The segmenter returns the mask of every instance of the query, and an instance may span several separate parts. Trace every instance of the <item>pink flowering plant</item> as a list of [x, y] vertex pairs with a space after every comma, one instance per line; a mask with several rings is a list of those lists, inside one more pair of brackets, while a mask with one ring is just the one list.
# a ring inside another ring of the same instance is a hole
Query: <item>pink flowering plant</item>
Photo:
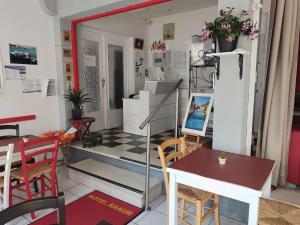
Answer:
[[242, 34], [248, 36], [253, 40], [258, 39], [259, 32], [256, 27], [252, 22], [247, 11], [246, 10], [242, 10], [239, 17], [232, 15], [234, 8], [227, 7], [226, 10], [220, 10], [220, 16], [215, 19], [214, 22], [206, 22], [204, 28], [203, 28], [200, 36], [202, 41], [206, 41], [212, 38], [220, 38], [225, 39], [229, 42], [231, 42], [237, 38]]

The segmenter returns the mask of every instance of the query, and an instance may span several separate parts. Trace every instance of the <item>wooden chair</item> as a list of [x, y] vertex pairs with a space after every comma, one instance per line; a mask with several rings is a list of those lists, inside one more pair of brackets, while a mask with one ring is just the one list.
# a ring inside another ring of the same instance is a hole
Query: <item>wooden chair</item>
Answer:
[[0, 125], [0, 130], [13, 130], [15, 131], [15, 135], [2, 135], [0, 136], [0, 140], [6, 139], [14, 137], [19, 137], [19, 124], [15, 124], [17, 125]]
[[5, 224], [13, 220], [14, 219], [26, 214], [29, 213], [44, 209], [57, 208], [58, 210], [57, 217], [58, 215], [58, 221], [57, 225], [64, 225], [66, 224], [65, 213], [65, 203], [64, 196], [63, 192], [59, 192], [61, 193], [58, 193], [58, 197], [45, 197], [27, 201], [26, 202], [22, 202], [4, 210], [0, 213], [0, 224]]
[[259, 221], [259, 225], [299, 225], [300, 223], [300, 208], [286, 203], [269, 199], [262, 199], [260, 200]]
[[[0, 140], [8, 139], [11, 138], [18, 137], [20, 136], [19, 125], [20, 124], [17, 124], [13, 125], [0, 125], [0, 131], [9, 130], [14, 130], [15, 134], [16, 135], [4, 135], [0, 136]], [[11, 166], [12, 169], [16, 168], [20, 168], [22, 166], [22, 162], [20, 161], [15, 161], [17, 162], [13, 162]], [[36, 182], [33, 184], [36, 192], [38, 192], [38, 185]], [[34, 163], [35, 159], [33, 158], [32, 158], [28, 160], [28, 163]], [[0, 171], [4, 171], [4, 167], [0, 166]], [[19, 181], [18, 180], [14, 180], [17, 181], [19, 184]]]
[[[12, 198], [13, 196], [22, 200], [31, 200], [35, 196], [41, 194], [41, 197], [44, 197], [46, 191], [50, 191], [52, 196], [56, 196], [57, 192], [57, 159], [59, 143], [59, 136], [51, 136], [32, 140], [26, 143], [24, 143], [21, 139], [20, 144], [20, 151], [22, 162], [22, 168], [15, 169], [11, 173], [11, 177], [17, 179], [21, 181], [21, 183], [13, 186], [11, 182], [10, 195], [10, 207], [12, 204]], [[31, 193], [30, 184], [30, 183], [37, 181], [40, 181], [41, 185], [41, 191], [34, 194]], [[13, 190], [16, 189], [26, 193], [27, 197], [25, 198], [17, 195], [13, 195]], [[34, 152], [25, 151], [32, 146], [52, 146], [50, 147], [38, 147], [41, 149]], [[41, 160], [34, 162], [36, 163], [27, 164], [27, 160], [32, 157], [42, 158]], [[32, 219], [36, 218], [35, 217], [34, 213], [32, 213]], [[45, 176], [50, 172], [50, 177]], [[25, 189], [21, 188], [25, 185]]]
[[0, 147], [0, 154], [6, 154], [5, 170], [4, 171], [0, 173], [0, 188], [3, 189], [3, 193], [1, 193], [0, 204], [0, 210], [7, 208], [9, 205], [9, 194], [10, 178], [11, 164], [13, 151], [14, 145], [12, 144], [7, 145], [9, 146]]
[[[219, 218], [219, 196], [212, 193], [190, 187], [185, 185], [179, 184], [178, 187], [178, 197], [181, 202], [181, 207], [177, 207], [180, 212], [180, 216], [176, 219], [180, 222], [187, 225], [192, 225], [184, 220], [186, 215], [194, 217], [197, 225], [201, 225], [209, 218], [211, 214], [215, 213], [215, 224], [220, 225]], [[167, 198], [170, 196], [168, 192], [169, 188], [169, 179], [168, 175], [166, 171], [166, 167], [175, 160], [179, 159], [185, 156], [185, 147], [186, 149], [184, 138], [180, 138], [178, 139], [171, 139], [164, 142], [160, 145], [158, 145], [158, 150], [161, 161], [164, 176]], [[190, 212], [186, 208], [186, 203], [192, 204], [196, 206], [196, 215]], [[210, 207], [205, 206], [205, 203], [209, 201], [209, 200], [213, 200], [213, 205]], [[178, 145], [178, 151], [175, 151], [173, 146]]]

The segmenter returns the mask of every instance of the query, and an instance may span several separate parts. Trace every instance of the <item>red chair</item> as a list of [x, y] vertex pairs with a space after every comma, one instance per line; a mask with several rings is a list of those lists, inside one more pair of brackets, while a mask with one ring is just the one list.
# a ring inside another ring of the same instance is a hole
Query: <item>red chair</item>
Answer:
[[[9, 199], [10, 207], [12, 204], [12, 196], [22, 200], [31, 200], [35, 196], [40, 194], [43, 198], [46, 191], [50, 191], [52, 196], [57, 196], [57, 175], [56, 171], [57, 167], [57, 161], [59, 142], [59, 136], [50, 136], [52, 137], [47, 137], [35, 139], [25, 143], [20, 139], [20, 151], [22, 162], [22, 167], [11, 171], [11, 177], [20, 180], [20, 184], [13, 185], [11, 182], [10, 195], [10, 201]], [[31, 193], [30, 183], [38, 182], [40, 180], [41, 187], [39, 192], [35, 193]], [[18, 190], [26, 193], [26, 198], [18, 195], [13, 195], [13, 190]], [[33, 157], [37, 158], [35, 163], [27, 164], [27, 160]], [[35, 219], [35, 214], [31, 213], [32, 219]], [[50, 177], [45, 176], [50, 173]], [[21, 188], [25, 185], [25, 189]]]

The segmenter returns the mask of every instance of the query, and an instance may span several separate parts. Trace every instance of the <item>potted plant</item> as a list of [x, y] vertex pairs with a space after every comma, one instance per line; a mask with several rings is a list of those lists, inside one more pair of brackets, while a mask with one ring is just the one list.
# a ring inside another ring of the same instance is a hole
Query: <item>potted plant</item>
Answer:
[[235, 50], [237, 45], [238, 41], [240, 35], [244, 35], [248, 36], [253, 40], [257, 39], [259, 32], [256, 28], [256, 25], [253, 24], [251, 19], [247, 11], [242, 10], [239, 17], [232, 15], [234, 8], [228, 7], [227, 6], [226, 10], [220, 10], [220, 16], [215, 19], [214, 22], [206, 22], [204, 27], [200, 36], [202, 41], [206, 41], [209, 39], [213, 38], [218, 40], [219, 48], [220, 52], [226, 52]]
[[89, 95], [84, 93], [82, 88], [80, 91], [73, 88], [74, 89], [70, 90], [68, 94], [63, 97], [67, 100], [67, 101], [72, 103], [72, 118], [75, 120], [80, 120], [82, 117], [82, 111], [81, 106], [85, 103], [91, 102], [92, 99], [88, 97]]
[[22, 139], [23, 139], [23, 142], [27, 143], [29, 140], [29, 135], [24, 135]]
[[221, 152], [218, 158], [220, 166], [221, 165], [225, 165], [226, 163], [226, 156], [225, 152]]

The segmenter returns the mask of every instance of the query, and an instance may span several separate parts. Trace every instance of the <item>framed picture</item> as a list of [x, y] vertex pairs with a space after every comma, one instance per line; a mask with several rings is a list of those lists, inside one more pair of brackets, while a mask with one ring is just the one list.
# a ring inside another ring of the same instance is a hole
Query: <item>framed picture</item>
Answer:
[[71, 73], [72, 73], [72, 63], [70, 62], [65, 62], [64, 65], [64, 72], [68, 74]]
[[67, 57], [68, 58], [72, 57], [72, 51], [73, 50], [64, 48], [62, 49], [63, 55], [63, 57]]
[[182, 130], [184, 132], [202, 136], [205, 136], [205, 134], [210, 114], [213, 101], [213, 95], [211, 94], [197, 93], [192, 93], [189, 100], [183, 123]]
[[9, 44], [9, 51], [10, 59], [10, 63], [15, 64], [28, 64], [37, 65], [37, 51], [35, 47], [18, 45], [16, 44]]
[[71, 35], [69, 30], [64, 30], [63, 33], [63, 41], [66, 42], [70, 42], [71, 40]]
[[163, 40], [172, 40], [174, 39], [175, 27], [175, 23], [169, 23], [167, 24], [163, 24]]
[[143, 50], [144, 42], [144, 40], [139, 38], [135, 38], [135, 44], [134, 42], [135, 49], [138, 49]]

